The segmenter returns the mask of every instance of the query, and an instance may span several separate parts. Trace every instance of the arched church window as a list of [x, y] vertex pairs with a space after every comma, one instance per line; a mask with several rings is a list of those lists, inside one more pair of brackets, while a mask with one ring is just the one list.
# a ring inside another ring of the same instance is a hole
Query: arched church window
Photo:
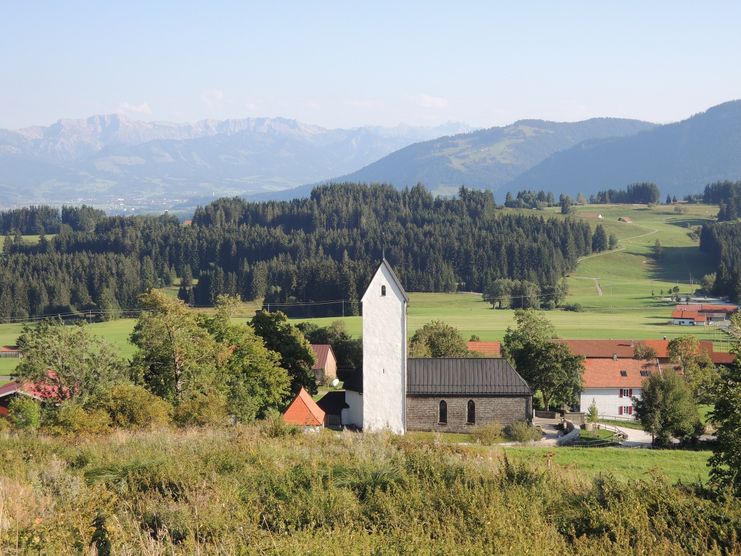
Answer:
[[381, 296], [386, 296], [386, 287], [387, 286], [383, 285], [381, 287]]
[[473, 400], [469, 400], [467, 406], [467, 423], [470, 424], [475, 424], [476, 416], [475, 403]]
[[438, 420], [440, 424], [447, 424], [447, 405], [446, 401], [442, 400], [439, 403], [439, 420]]

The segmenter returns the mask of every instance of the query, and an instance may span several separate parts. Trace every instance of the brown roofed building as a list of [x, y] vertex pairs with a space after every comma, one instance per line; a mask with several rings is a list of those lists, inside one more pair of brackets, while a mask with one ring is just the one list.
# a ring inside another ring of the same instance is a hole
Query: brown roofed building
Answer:
[[310, 344], [315, 356], [315, 363], [313, 369], [318, 384], [326, 384], [337, 378], [337, 363], [335, 355], [330, 344]]
[[0, 358], [21, 358], [21, 352], [18, 346], [0, 346]]

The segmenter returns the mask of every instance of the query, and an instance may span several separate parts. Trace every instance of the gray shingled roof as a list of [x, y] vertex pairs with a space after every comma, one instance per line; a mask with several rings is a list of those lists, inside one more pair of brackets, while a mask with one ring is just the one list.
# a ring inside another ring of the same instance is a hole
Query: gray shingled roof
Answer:
[[506, 359], [500, 358], [409, 358], [407, 369], [407, 395], [478, 395], [482, 396], [531, 395], [531, 389], [525, 381], [515, 370]]

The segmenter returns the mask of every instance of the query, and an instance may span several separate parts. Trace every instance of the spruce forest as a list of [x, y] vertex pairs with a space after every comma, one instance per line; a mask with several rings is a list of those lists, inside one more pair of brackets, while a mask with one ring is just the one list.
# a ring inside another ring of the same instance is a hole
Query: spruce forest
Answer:
[[[106, 217], [87, 208], [61, 210], [39, 207], [1, 214], [6, 234], [0, 271], [0, 319], [7, 321], [52, 314], [99, 313], [105, 318], [136, 308], [137, 296], [148, 289], [181, 283], [179, 296], [195, 306], [212, 305], [219, 294], [237, 295], [246, 300], [265, 298], [265, 303], [284, 304], [346, 300], [346, 315], [358, 312], [359, 297], [382, 255], [393, 264], [409, 291], [481, 291], [497, 279], [505, 278], [536, 283], [544, 294], [557, 291], [560, 279], [575, 266], [578, 258], [593, 251], [593, 230], [583, 221], [504, 212], [495, 204], [492, 193], [461, 188], [454, 199], [435, 197], [421, 185], [400, 191], [383, 185], [339, 184], [315, 188], [308, 199], [280, 202], [247, 202], [239, 198], [221, 199], [196, 210], [191, 225], [182, 225], [175, 216]], [[31, 232], [41, 236], [37, 244], [27, 244], [20, 234]], [[329, 305], [304, 309], [306, 316], [319, 316]]]

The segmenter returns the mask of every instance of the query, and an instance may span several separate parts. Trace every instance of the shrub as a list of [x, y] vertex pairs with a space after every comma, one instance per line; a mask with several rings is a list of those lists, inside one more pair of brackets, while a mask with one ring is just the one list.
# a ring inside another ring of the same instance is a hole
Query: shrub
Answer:
[[285, 423], [280, 412], [276, 410], [269, 410], [266, 415], [265, 419], [260, 424], [260, 429], [263, 434], [270, 438], [279, 438], [297, 435], [300, 431], [299, 427]]
[[214, 390], [192, 393], [175, 408], [173, 417], [176, 424], [180, 426], [190, 426], [223, 425], [227, 423], [227, 401], [226, 396], [219, 392]]
[[129, 429], [142, 429], [166, 425], [170, 422], [172, 411], [171, 404], [140, 386], [131, 384], [121, 384], [115, 386], [102, 396], [98, 403], [100, 408], [107, 412], [113, 426]]
[[503, 429], [502, 425], [496, 422], [492, 422], [485, 425], [481, 425], [474, 428], [471, 435], [480, 443], [484, 445], [490, 445], [500, 441], [503, 439]]
[[587, 418], [588, 422], [592, 423], [596, 423], [599, 419], [599, 415], [595, 400], [594, 399], [588, 409]]
[[504, 434], [509, 440], [517, 442], [525, 442], [538, 440], [543, 436], [540, 430], [523, 421], [518, 421], [509, 425], [504, 428]]
[[13, 423], [18, 429], [31, 430], [35, 430], [39, 428], [41, 420], [41, 409], [39, 403], [32, 398], [21, 395], [10, 401], [9, 408], [9, 413]]
[[581, 312], [583, 311], [583, 306], [579, 303], [575, 303], [571, 304], [565, 304], [563, 307], [564, 311]]
[[108, 414], [105, 410], [98, 408], [87, 410], [81, 404], [71, 401], [66, 401], [59, 407], [53, 420], [53, 424], [50, 430], [54, 433], [62, 435], [93, 435], [105, 433], [110, 429], [110, 418]]

